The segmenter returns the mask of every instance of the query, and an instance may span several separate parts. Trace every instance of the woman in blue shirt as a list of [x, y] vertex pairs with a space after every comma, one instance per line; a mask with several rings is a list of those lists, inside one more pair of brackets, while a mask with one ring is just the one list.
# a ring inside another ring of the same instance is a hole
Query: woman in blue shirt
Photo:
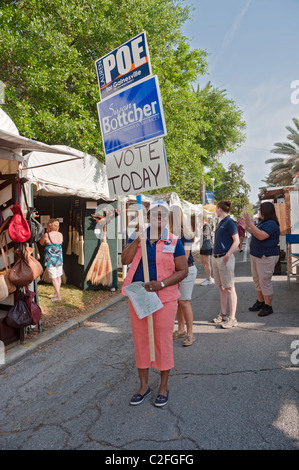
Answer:
[[254, 283], [257, 296], [257, 300], [253, 306], [248, 309], [251, 311], [259, 311], [259, 316], [266, 316], [273, 313], [272, 305], [273, 293], [273, 288], [271, 280], [276, 265], [279, 259], [279, 240], [280, 232], [279, 223], [275, 211], [274, 205], [270, 202], [263, 202], [260, 208], [260, 221], [256, 227], [247, 212], [244, 216], [247, 228], [252, 234], [250, 246], [251, 268]]
[[[215, 231], [214, 252], [212, 259], [213, 272], [215, 284], [219, 285], [220, 291], [221, 312], [217, 317], [213, 319], [213, 322], [219, 324], [224, 328], [230, 328], [239, 325], [236, 319], [237, 297], [234, 281], [234, 276], [235, 260], [234, 253], [239, 245], [239, 237], [236, 223], [229, 215], [231, 208], [231, 202], [226, 200], [218, 201], [216, 208], [216, 215], [221, 219]], [[229, 316], [227, 316], [227, 303], [229, 303], [230, 312]]]

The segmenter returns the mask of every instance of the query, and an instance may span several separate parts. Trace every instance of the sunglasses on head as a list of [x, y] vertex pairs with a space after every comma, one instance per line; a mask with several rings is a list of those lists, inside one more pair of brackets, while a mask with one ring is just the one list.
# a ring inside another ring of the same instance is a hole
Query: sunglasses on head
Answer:
[[162, 211], [156, 210], [151, 210], [149, 214], [150, 217], [158, 218], [159, 214], [161, 218], [165, 218], [168, 217], [168, 212], [167, 212], [163, 210]]

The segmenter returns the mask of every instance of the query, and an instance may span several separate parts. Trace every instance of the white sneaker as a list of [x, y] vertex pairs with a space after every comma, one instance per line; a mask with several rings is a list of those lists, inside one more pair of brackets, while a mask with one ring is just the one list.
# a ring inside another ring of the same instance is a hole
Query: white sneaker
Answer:
[[214, 284], [214, 280], [213, 279], [209, 280], [207, 279], [201, 283], [201, 286], [205, 286]]
[[230, 328], [238, 326], [238, 323], [236, 319], [231, 319], [233, 318], [228, 317], [225, 321], [221, 323], [221, 327], [224, 328]]

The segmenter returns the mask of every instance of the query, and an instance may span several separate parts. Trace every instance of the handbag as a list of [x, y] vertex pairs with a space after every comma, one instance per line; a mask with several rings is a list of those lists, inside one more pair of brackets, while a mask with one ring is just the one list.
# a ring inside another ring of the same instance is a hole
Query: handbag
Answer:
[[33, 255], [34, 249], [30, 247], [27, 246], [25, 249], [25, 259], [30, 267], [32, 271], [33, 275], [33, 280], [37, 279], [39, 277], [43, 274], [43, 268], [41, 264]]
[[26, 241], [30, 244], [39, 242], [45, 233], [45, 229], [40, 222], [39, 223], [36, 219], [34, 215], [36, 211], [36, 209], [31, 207], [28, 205], [25, 191], [23, 186], [23, 192], [26, 205], [27, 209], [27, 213], [26, 218], [30, 231], [31, 234], [29, 239]]
[[27, 261], [26, 261], [24, 253], [20, 248], [14, 251], [15, 260], [16, 260], [10, 271], [8, 276], [11, 283], [18, 287], [22, 287], [30, 284], [33, 280], [33, 272]]
[[[0, 272], [1, 277], [3, 277], [6, 283], [8, 291], [8, 295], [13, 293], [16, 289], [16, 286], [10, 282], [12, 281], [9, 280], [9, 275], [11, 268], [9, 253], [7, 242], [6, 233], [2, 233], [1, 235], [0, 233], [0, 246], [3, 259], [5, 265], [5, 269], [1, 271]], [[6, 252], [5, 252], [3, 247], [2, 240], [2, 239], [4, 235], [5, 239]], [[7, 259], [6, 261], [6, 257], [7, 255]], [[7, 262], [8, 260], [8, 264], [7, 266]]]
[[8, 312], [6, 317], [6, 321], [7, 325], [13, 328], [22, 328], [28, 326], [32, 324], [32, 315], [29, 309], [26, 304], [25, 299], [25, 295], [19, 291], [17, 300], [15, 304]]
[[21, 243], [25, 242], [29, 239], [31, 235], [28, 223], [27, 222], [22, 211], [21, 206], [18, 202], [20, 194], [20, 184], [18, 181], [18, 195], [16, 205], [12, 206], [11, 210], [13, 214], [12, 218], [9, 224], [8, 231], [11, 240], [17, 243]]
[[[0, 275], [0, 301], [4, 300], [5, 299], [9, 296], [8, 288], [5, 280], [5, 276], [4, 275]], [[1, 272], [0, 274], [2, 274]]]
[[42, 314], [41, 308], [40, 307], [34, 300], [36, 293], [29, 290], [28, 287], [25, 287], [25, 294], [26, 298], [25, 302], [31, 313], [32, 317], [32, 324], [35, 325], [40, 321]]

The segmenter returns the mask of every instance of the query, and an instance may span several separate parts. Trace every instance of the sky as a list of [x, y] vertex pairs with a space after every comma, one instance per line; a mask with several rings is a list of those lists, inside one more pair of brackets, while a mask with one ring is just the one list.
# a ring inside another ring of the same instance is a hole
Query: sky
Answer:
[[286, 126], [294, 127], [293, 118], [299, 118], [299, 30], [298, 26], [299, 10], [299, 0], [191, 0], [184, 2], [194, 8], [192, 12], [193, 20], [185, 23], [183, 33], [189, 40], [192, 49], [205, 49], [208, 53], [208, 74], [200, 77], [198, 82], [201, 87], [209, 81], [217, 88], [226, 90], [227, 94], [243, 112], [243, 117], [246, 122], [246, 141], [236, 152], [224, 154], [219, 161], [227, 168], [230, 162], [244, 165], [245, 179], [251, 186], [250, 201], [255, 204], [258, 200], [259, 187], [266, 185], [262, 181], [270, 173], [271, 165], [264, 162], [268, 159], [276, 156], [270, 152], [276, 142], [286, 142], [288, 133]]

